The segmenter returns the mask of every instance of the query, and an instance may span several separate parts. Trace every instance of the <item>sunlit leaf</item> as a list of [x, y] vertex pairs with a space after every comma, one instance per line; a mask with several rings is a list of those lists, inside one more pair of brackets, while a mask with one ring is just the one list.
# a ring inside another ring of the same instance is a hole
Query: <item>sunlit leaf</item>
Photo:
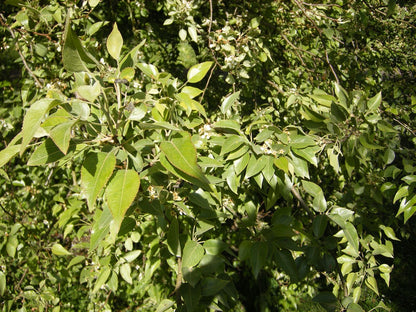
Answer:
[[112, 173], [115, 167], [116, 161], [115, 155], [111, 152], [107, 153], [103, 152], [89, 154], [85, 160], [81, 169], [81, 185], [87, 199], [87, 203], [91, 212], [94, 209], [95, 201], [100, 192], [106, 184]]
[[196, 83], [202, 80], [205, 76], [211, 67], [213, 63], [214, 62], [202, 62], [204, 63], [197, 64], [191, 67], [188, 71], [187, 78], [188, 82], [192, 83]]
[[112, 31], [109, 36], [106, 43], [106, 46], [109, 53], [114, 59], [119, 60], [120, 55], [122, 46], [123, 46], [123, 39], [121, 34], [119, 31], [116, 23], [114, 23]]
[[113, 176], [110, 181], [106, 189], [105, 194], [108, 206], [112, 214], [116, 224], [120, 225], [128, 209], [136, 196], [139, 189], [140, 183], [139, 175], [136, 171], [132, 170], [118, 170]]

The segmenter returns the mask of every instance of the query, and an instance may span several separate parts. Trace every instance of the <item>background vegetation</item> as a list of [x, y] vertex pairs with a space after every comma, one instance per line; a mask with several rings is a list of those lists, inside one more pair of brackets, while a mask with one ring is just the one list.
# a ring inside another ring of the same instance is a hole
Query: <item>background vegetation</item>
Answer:
[[343, 1], [299, 1], [105, 0], [72, 1], [8, 0], [0, 2], [0, 123], [0, 310], [5, 311], [304, 311], [414, 311], [415, 237], [416, 186], [415, 128], [416, 98], [416, 5], [411, 1], [389, 0]]

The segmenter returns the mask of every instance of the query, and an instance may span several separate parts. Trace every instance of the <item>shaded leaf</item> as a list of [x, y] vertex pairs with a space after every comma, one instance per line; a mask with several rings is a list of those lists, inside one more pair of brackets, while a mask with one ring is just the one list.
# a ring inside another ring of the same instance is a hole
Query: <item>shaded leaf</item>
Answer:
[[200, 262], [204, 255], [204, 249], [198, 242], [191, 240], [185, 244], [184, 250], [183, 248], [182, 265], [184, 267], [193, 267], [197, 265]]
[[56, 145], [62, 152], [64, 154], [66, 154], [68, 150], [71, 137], [71, 131], [73, 126], [76, 122], [76, 120], [72, 120], [60, 124], [54, 127], [49, 133], [50, 137]]
[[73, 32], [70, 25], [68, 19], [65, 29], [64, 37], [63, 58], [63, 62], [65, 69], [71, 72], [75, 72], [88, 71], [88, 65], [94, 64], [99, 65], [98, 61], [89, 53], [84, 49], [79, 39]]

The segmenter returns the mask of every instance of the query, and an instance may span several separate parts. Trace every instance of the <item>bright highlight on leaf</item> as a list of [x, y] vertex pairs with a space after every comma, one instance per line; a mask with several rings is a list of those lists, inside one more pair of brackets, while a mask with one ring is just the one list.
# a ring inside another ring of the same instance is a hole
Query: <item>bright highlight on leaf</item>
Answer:
[[202, 62], [204, 63], [197, 64], [191, 67], [188, 72], [187, 76], [188, 82], [192, 83], [196, 83], [202, 80], [205, 76], [211, 67], [213, 63], [214, 62]]
[[121, 49], [123, 45], [123, 39], [121, 34], [119, 31], [116, 23], [114, 23], [113, 29], [108, 38], [106, 43], [107, 49], [109, 53], [112, 57], [118, 61], [121, 51]]

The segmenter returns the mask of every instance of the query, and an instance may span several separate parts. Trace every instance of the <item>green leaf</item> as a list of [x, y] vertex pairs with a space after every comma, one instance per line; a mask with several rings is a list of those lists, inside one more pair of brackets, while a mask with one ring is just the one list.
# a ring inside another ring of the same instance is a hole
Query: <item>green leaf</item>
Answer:
[[218, 132], [234, 133], [241, 134], [240, 129], [240, 125], [237, 121], [233, 120], [220, 120], [213, 124], [213, 128]]
[[264, 242], [256, 242], [250, 247], [251, 254], [249, 258], [253, 274], [256, 279], [260, 271], [265, 265], [267, 260], [268, 250], [268, 245]]
[[396, 236], [393, 229], [390, 227], [382, 225], [380, 225], [379, 228], [383, 230], [386, 236], [391, 239], [394, 240], [400, 241]]
[[120, 226], [127, 210], [135, 198], [139, 189], [140, 184], [140, 180], [139, 176], [137, 172], [133, 170], [129, 170], [119, 170], [114, 174], [109, 183], [105, 191], [105, 196], [110, 210], [117, 225]]
[[250, 154], [249, 153], [245, 153], [242, 157], [237, 159], [233, 162], [233, 166], [235, 171], [235, 174], [238, 176], [246, 167], [248, 163], [250, 158]]
[[362, 133], [360, 137], [359, 136], [359, 140], [363, 147], [367, 148], [368, 149], [383, 149], [385, 148], [381, 146], [373, 143], [374, 141], [374, 139], [370, 138], [367, 133]]
[[109, 53], [114, 59], [118, 61], [120, 56], [121, 51], [123, 44], [123, 39], [121, 34], [119, 31], [116, 23], [114, 23], [112, 31], [109, 36], [106, 43], [106, 46]]
[[201, 292], [202, 296], [212, 296], [219, 293], [230, 281], [225, 280], [216, 278], [208, 277], [201, 281]]
[[325, 107], [330, 107], [332, 102], [337, 100], [336, 99], [336, 98], [323, 92], [322, 93], [309, 95], [309, 97], [316, 101], [318, 103]]
[[157, 79], [158, 75], [159, 77], [159, 72], [157, 68], [154, 65], [150, 64], [142, 63], [137, 64], [137, 65], [142, 72], [148, 76], [153, 79]]
[[373, 112], [377, 110], [377, 109], [380, 105], [382, 100], [382, 96], [381, 91], [373, 97], [368, 100], [367, 104], [368, 112]]
[[209, 61], [211, 62], [204, 62], [193, 66], [188, 70], [187, 77], [188, 82], [192, 83], [196, 83], [202, 80], [205, 76], [211, 67], [213, 63], [213, 62]]
[[223, 250], [224, 250], [228, 247], [227, 246], [222, 240], [218, 239], [210, 239], [206, 241], [205, 241], [203, 246], [207, 254], [212, 255], [217, 255], [221, 254]]
[[247, 165], [245, 177], [247, 179], [251, 177], [256, 175], [261, 172], [266, 165], [266, 160], [264, 155], [262, 156], [258, 159], [252, 154], [250, 157], [250, 159]]
[[377, 283], [376, 279], [372, 276], [367, 276], [367, 278], [365, 280], [365, 284], [378, 295], [379, 295]]
[[169, 250], [171, 254], [178, 257], [181, 256], [181, 248], [179, 238], [179, 228], [178, 221], [174, 216], [171, 221], [167, 235], [167, 245]]
[[[200, 182], [200, 186], [201, 185], [209, 189], [209, 181], [204, 175], [200, 168], [197, 164], [197, 155], [195, 147], [192, 143], [190, 134], [186, 132], [179, 132], [172, 137], [171, 141], [165, 141], [161, 143], [160, 148], [166, 157], [170, 164], [184, 173]], [[171, 172], [176, 174], [179, 172]]]
[[86, 259], [84, 258], [86, 257], [79, 255], [71, 259], [70, 263], [67, 265], [67, 269], [68, 269], [73, 266], [82, 262]]
[[321, 238], [325, 232], [326, 228], [327, 228], [328, 218], [326, 215], [317, 215], [314, 219], [312, 225], [314, 235], [318, 238]]
[[133, 282], [131, 276], [131, 267], [129, 263], [125, 263], [120, 266], [120, 274], [123, 279], [129, 284], [132, 284]]
[[93, 84], [95, 85], [83, 85], [79, 86], [76, 90], [81, 98], [88, 100], [90, 102], [94, 102], [100, 94], [101, 92], [101, 86], [99, 82], [98, 81]]
[[339, 123], [343, 122], [347, 119], [349, 115], [345, 108], [340, 105], [336, 104], [337, 103], [332, 103], [331, 106], [331, 115], [333, 119], [334, 120]]
[[311, 148], [306, 148], [300, 149], [292, 148], [292, 150], [296, 155], [301, 157], [306, 160], [310, 163], [316, 167], [318, 166], [318, 160], [315, 154], [317, 150], [317, 148], [320, 149], [319, 147], [309, 147]]
[[226, 115], [229, 111], [233, 103], [236, 101], [240, 94], [240, 91], [238, 91], [226, 97], [223, 101], [221, 105], [221, 110], [222, 114]]
[[116, 158], [113, 152], [106, 153], [102, 152], [96, 153], [90, 153], [86, 158], [81, 169], [81, 186], [86, 196], [88, 206], [90, 211], [93, 211], [96, 199], [100, 192], [106, 184], [112, 173], [115, 167], [116, 163]]
[[50, 163], [57, 161], [65, 156], [62, 152], [51, 139], [47, 138], [42, 144], [38, 146], [29, 159], [27, 165], [30, 166], [35, 166], [42, 165]]
[[[71, 72], [79, 72], [84, 71], [88, 72], [88, 66], [92, 64], [98, 66], [99, 64], [97, 60], [89, 53], [84, 49], [79, 39], [73, 32], [69, 23], [69, 19], [68, 18], [65, 28], [64, 38], [63, 57], [63, 63], [65, 69]], [[69, 18], [69, 13], [67, 17]]]
[[276, 250], [276, 259], [278, 264], [290, 277], [292, 282], [294, 283], [298, 281], [298, 272], [295, 261], [294, 260], [292, 255], [288, 250], [284, 249], [285, 250]]
[[358, 304], [354, 302], [353, 302], [348, 305], [347, 312], [365, 312], [365, 310]]
[[290, 144], [291, 148], [300, 149], [302, 149], [311, 146], [316, 146], [317, 144], [312, 137], [303, 135], [294, 135], [290, 137]]
[[191, 38], [194, 42], [197, 42], [198, 41], [198, 37], [196, 27], [194, 26], [189, 26], [188, 28], [188, 32]]
[[112, 271], [110, 267], [108, 266], [103, 266], [100, 271], [100, 273], [97, 279], [92, 292], [95, 293], [105, 284]]
[[20, 151], [21, 147], [21, 145], [19, 144], [17, 145], [10, 145], [1, 151], [0, 152], [0, 168], [2, 167], [8, 162]]
[[200, 262], [204, 255], [204, 249], [198, 242], [191, 240], [186, 243], [183, 251], [182, 262], [182, 266], [185, 267], [193, 267], [197, 265]]
[[0, 296], [3, 296], [6, 290], [6, 276], [1, 270], [0, 272]]
[[158, 306], [156, 312], [164, 312], [171, 308], [175, 303], [175, 301], [168, 299], [163, 299]]
[[236, 135], [230, 135], [224, 142], [221, 149], [221, 155], [224, 155], [235, 150], [243, 144], [246, 143], [246, 140], [240, 136]]
[[72, 120], [60, 124], [54, 127], [49, 133], [50, 136], [53, 141], [56, 145], [62, 152], [64, 154], [66, 154], [68, 150], [71, 137], [71, 130], [73, 126], [76, 122], [76, 120]]
[[351, 245], [357, 254], [359, 253], [359, 238], [356, 229], [352, 223], [348, 222], [346, 222], [344, 228], [343, 226], [343, 231], [348, 241]]
[[316, 302], [323, 304], [327, 304], [337, 302], [337, 299], [332, 292], [324, 291], [325, 292], [321, 292], [313, 298], [313, 301]]
[[57, 243], [52, 246], [52, 253], [58, 256], [66, 256], [71, 255], [71, 253], [65, 249], [62, 245]]
[[234, 168], [230, 166], [224, 173], [224, 175], [226, 178], [227, 183], [230, 189], [236, 194], [238, 194], [238, 189], [240, 182], [240, 178], [236, 175], [234, 170], [232, 169]]
[[203, 91], [198, 88], [193, 87], [189, 86], [187, 86], [182, 89], [181, 93], [183, 93], [187, 94], [190, 98], [194, 98], [202, 93]]
[[346, 109], [348, 108], [348, 94], [346, 90], [340, 85], [337, 82], [335, 85], [335, 93], [338, 99], [340, 104]]
[[283, 156], [284, 157], [281, 157], [274, 159], [274, 165], [278, 168], [282, 170], [287, 174], [289, 173], [289, 162], [287, 158]]
[[17, 237], [14, 235], [12, 235], [7, 238], [6, 251], [8, 255], [10, 258], [14, 258], [16, 253], [17, 249], [19, 243]]
[[26, 113], [23, 122], [22, 137], [22, 141], [20, 151], [20, 155], [22, 155], [26, 148], [29, 143], [32, 139], [39, 127], [45, 115], [49, 110], [57, 101], [53, 99], [48, 99], [44, 98], [33, 103]]
[[340, 168], [338, 158], [338, 154], [334, 152], [334, 149], [330, 148], [328, 150], [327, 148], [327, 153], [329, 160], [329, 162], [332, 167], [336, 173], [339, 173], [341, 171]]

